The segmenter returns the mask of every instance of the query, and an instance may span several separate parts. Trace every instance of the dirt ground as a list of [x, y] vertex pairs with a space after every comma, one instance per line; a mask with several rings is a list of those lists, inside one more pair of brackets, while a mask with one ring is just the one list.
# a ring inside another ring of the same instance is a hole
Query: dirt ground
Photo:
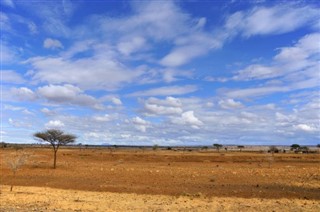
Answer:
[[[258, 210], [279, 211], [320, 211], [320, 154], [280, 154], [260, 153], [213, 151], [200, 150], [186, 151], [160, 150], [122, 149], [111, 150], [107, 149], [59, 149], [56, 169], [52, 169], [52, 150], [48, 148], [27, 148], [17, 151], [13, 149], [6, 148], [0, 150], [1, 158], [1, 182], [0, 211], [33, 211], [50, 211], [55, 208], [59, 211], [122, 211], [126, 210], [143, 211], [180, 211], [254, 211]], [[16, 173], [15, 177], [6, 162], [12, 155], [24, 151], [29, 157], [25, 164]], [[15, 185], [12, 192], [9, 192], [11, 184]]]

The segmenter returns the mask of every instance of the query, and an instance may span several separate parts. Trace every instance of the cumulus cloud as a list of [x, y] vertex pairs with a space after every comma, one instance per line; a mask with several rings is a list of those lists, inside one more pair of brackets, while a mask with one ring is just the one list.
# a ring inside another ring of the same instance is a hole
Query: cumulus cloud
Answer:
[[171, 119], [172, 123], [182, 125], [188, 125], [192, 127], [192, 128], [199, 129], [199, 126], [203, 125], [203, 122], [198, 119], [194, 114], [194, 111], [187, 111], [183, 113], [182, 112], [181, 117], [174, 117]]
[[219, 103], [220, 107], [224, 109], [233, 109], [242, 108], [243, 106], [241, 102], [238, 102], [233, 99], [227, 99], [225, 100], [220, 100]]
[[181, 114], [183, 111], [181, 107], [182, 107], [181, 101], [177, 98], [171, 97], [166, 97], [166, 99], [159, 99], [152, 97], [151, 97], [144, 102], [144, 109], [147, 114], [152, 115], [168, 115]]
[[48, 38], [47, 37], [44, 41], [43, 46], [44, 48], [53, 49], [57, 49], [61, 48], [62, 49], [64, 48], [62, 44], [59, 40]]
[[13, 95], [20, 100], [25, 101], [32, 101], [36, 99], [37, 97], [37, 95], [30, 89], [26, 87], [21, 87], [19, 88], [12, 88], [11, 91], [12, 95]]
[[45, 124], [45, 127], [48, 129], [58, 129], [64, 127], [65, 125], [62, 121], [58, 120], [51, 120]]
[[301, 130], [307, 132], [317, 132], [315, 131], [320, 132], [318, 131], [320, 130], [315, 127], [310, 125], [304, 124], [299, 124], [295, 126], [296, 129]]
[[150, 127], [150, 122], [147, 121], [137, 116], [137, 117], [132, 118], [132, 122], [135, 128], [140, 131], [142, 132], [146, 132], [147, 128]]
[[162, 105], [166, 106], [175, 107], [181, 107], [182, 105], [182, 104], [179, 98], [171, 97], [173, 96], [169, 96], [164, 99], [160, 99], [152, 97], [148, 98], [147, 103], [152, 104]]
[[122, 102], [120, 98], [112, 97], [111, 100], [113, 104], [118, 105], [122, 105]]
[[86, 94], [79, 88], [75, 86], [68, 84], [64, 85], [49, 85], [38, 88], [37, 92], [40, 96], [44, 98], [50, 102], [60, 104], [67, 104], [83, 106], [91, 107], [95, 109], [103, 109], [102, 105], [98, 100], [93, 97]]

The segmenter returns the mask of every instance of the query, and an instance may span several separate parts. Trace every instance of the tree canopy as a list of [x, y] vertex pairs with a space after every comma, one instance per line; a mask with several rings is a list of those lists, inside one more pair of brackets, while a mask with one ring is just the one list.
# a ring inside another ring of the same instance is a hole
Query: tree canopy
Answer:
[[53, 148], [54, 154], [54, 163], [53, 167], [56, 168], [56, 154], [58, 150], [61, 145], [65, 145], [70, 143], [74, 143], [76, 139], [76, 136], [71, 134], [67, 134], [60, 130], [54, 129], [50, 129], [42, 132], [38, 132], [34, 134], [34, 137], [42, 142], [46, 142], [50, 143]]

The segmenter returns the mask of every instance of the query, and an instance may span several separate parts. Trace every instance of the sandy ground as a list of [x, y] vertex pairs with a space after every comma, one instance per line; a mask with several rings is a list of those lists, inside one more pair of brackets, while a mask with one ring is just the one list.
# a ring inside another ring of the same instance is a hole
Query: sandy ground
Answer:
[[[320, 211], [320, 154], [274, 154], [262, 153], [199, 151], [195, 150], [189, 152], [161, 150], [154, 151], [137, 149], [133, 150], [84, 149], [59, 149], [57, 169], [52, 169], [52, 150], [48, 148], [27, 148], [23, 150], [6, 149], [0, 149], [0, 182], [1, 188], [0, 211], [55, 211], [109, 211]], [[15, 178], [8, 164], [8, 160], [22, 151], [29, 156], [25, 163], [16, 173]], [[14, 187], [13, 192], [9, 192], [11, 183]]]
[[2, 186], [1, 190], [0, 205], [0, 211], [320, 211], [320, 202], [315, 200], [264, 199], [252, 198], [248, 199], [244, 198], [232, 198], [210, 197], [197, 196], [193, 197], [189, 196], [180, 196], [131, 194], [104, 192], [93, 192], [72, 190], [52, 189], [54, 188], [27, 187], [17, 186], [11, 193], [9, 186]]

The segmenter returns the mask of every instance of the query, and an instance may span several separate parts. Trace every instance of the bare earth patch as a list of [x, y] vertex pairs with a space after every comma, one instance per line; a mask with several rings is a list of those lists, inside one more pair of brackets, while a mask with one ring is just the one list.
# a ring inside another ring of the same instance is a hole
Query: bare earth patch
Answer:
[[[320, 211], [320, 191], [319, 154], [275, 154], [274, 157], [266, 153], [251, 153], [202, 151], [194, 150], [190, 152], [160, 150], [154, 151], [143, 151], [139, 149], [119, 150], [111, 151], [107, 149], [61, 149], [58, 153], [57, 169], [52, 169], [52, 150], [45, 148], [27, 148], [23, 150], [31, 155], [26, 163], [17, 173], [15, 179], [3, 159], [16, 150], [10, 149], [0, 149], [1, 157], [1, 184], [0, 211], [72, 211], [216, 211]], [[10, 184], [14, 185], [12, 193], [10, 189]]]
[[94, 192], [37, 187], [16, 187], [14, 192], [9, 192], [9, 187], [5, 185], [2, 189], [0, 211], [53, 211], [55, 208], [55, 211], [320, 211], [320, 205], [318, 201], [313, 200], [265, 199], [252, 198], [248, 199], [244, 198], [212, 197], [199, 197], [182, 196], [154, 195], [132, 194], [104, 192]]

